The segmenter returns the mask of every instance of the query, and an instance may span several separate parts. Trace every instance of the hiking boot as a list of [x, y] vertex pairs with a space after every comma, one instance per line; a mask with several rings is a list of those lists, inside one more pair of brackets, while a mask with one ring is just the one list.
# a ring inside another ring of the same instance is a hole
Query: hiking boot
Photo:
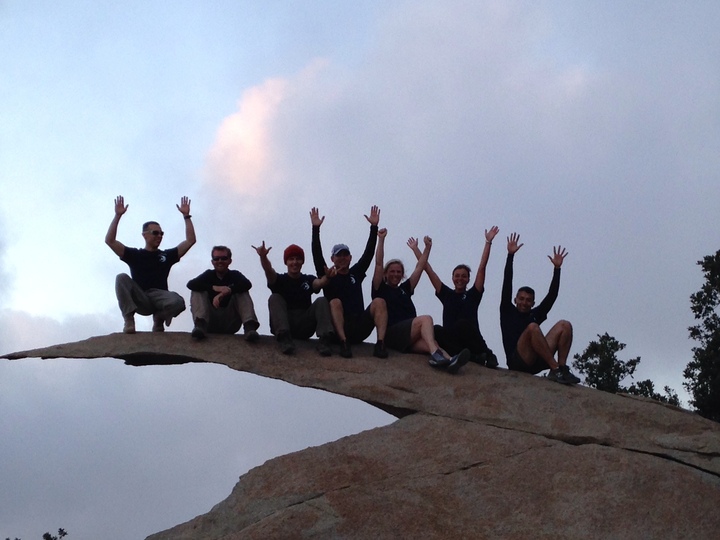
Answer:
[[463, 349], [460, 353], [452, 357], [452, 358], [446, 369], [450, 373], [455, 373], [464, 365], [468, 362], [471, 354], [468, 349]]
[[350, 346], [347, 342], [348, 341], [342, 341], [340, 345], [340, 356], [344, 358], [352, 358], [352, 352]]
[[327, 357], [332, 355], [332, 351], [330, 347], [330, 341], [328, 335], [323, 335], [319, 337], [316, 347], [317, 352], [322, 356]]
[[128, 334], [135, 334], [136, 330], [134, 316], [132, 313], [131, 315], [125, 316], [124, 319], [123, 333]]
[[153, 315], [153, 321], [152, 332], [164, 332], [165, 328], [164, 327], [164, 322], [165, 322], [161, 315]]
[[[289, 332], [282, 332], [278, 334], [277, 338], [281, 352], [287, 355], [292, 355], [295, 351], [295, 346]], [[247, 339], [247, 332], [246, 334], [246, 341]]]
[[496, 369], [499, 364], [497, 356], [493, 352], [492, 350], [488, 349], [484, 354], [485, 366], [492, 369]]
[[388, 353], [383, 340], [378, 340], [373, 349], [373, 356], [379, 358], [384, 359], [388, 357]]
[[562, 373], [564, 378], [569, 381], [570, 384], [576, 384], [580, 382], [580, 379], [571, 372], [569, 366], [565, 365], [559, 368]]
[[252, 343], [258, 341], [259, 337], [257, 330], [256, 330], [258, 326], [250, 327], [246, 324], [244, 327], [244, 338], [246, 342]]
[[431, 357], [429, 361], [429, 365], [434, 368], [441, 369], [445, 369], [450, 363], [452, 359], [445, 358], [441, 351], [439, 349], [432, 353]]
[[197, 318], [194, 323], [194, 327], [191, 333], [191, 337], [194, 339], [199, 340], [205, 339], [206, 335], [207, 324], [205, 320], [201, 318]]

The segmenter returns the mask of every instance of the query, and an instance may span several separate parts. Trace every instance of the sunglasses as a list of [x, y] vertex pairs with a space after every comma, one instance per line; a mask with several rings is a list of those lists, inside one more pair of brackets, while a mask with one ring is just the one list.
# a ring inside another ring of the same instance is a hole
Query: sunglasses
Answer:
[[164, 234], [164, 232], [160, 230], [152, 230], [148, 231], [144, 231], [151, 234], [154, 236], [161, 236], [161, 238]]
[[214, 256], [216, 257], [212, 257], [212, 261], [216, 262], [221, 261], [228, 261], [230, 257], [226, 256]]

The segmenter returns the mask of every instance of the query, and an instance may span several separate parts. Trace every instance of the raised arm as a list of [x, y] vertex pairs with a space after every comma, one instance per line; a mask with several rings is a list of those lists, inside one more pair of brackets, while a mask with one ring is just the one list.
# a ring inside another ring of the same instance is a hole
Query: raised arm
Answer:
[[[432, 246], [432, 239], [428, 236], [424, 236], [424, 249], [417, 261], [416, 266], [409, 278], [411, 289], [414, 291], [422, 275], [423, 270], [427, 268], [428, 259]], [[417, 238], [408, 238], [407, 244], [414, 253], [419, 251]]]
[[263, 239], [262, 245], [257, 247], [251, 246], [256, 251], [260, 258], [261, 265], [264, 271], [268, 285], [272, 285], [276, 282], [277, 274], [268, 258], [268, 254], [272, 247], [265, 247], [265, 242]]
[[513, 232], [507, 239], [507, 249], [508, 253], [504, 273], [503, 283], [501, 295], [501, 304], [508, 304], [512, 305], [512, 292], [513, 266], [514, 254], [521, 248], [523, 244], [518, 244], [519, 238], [519, 234]]
[[537, 310], [546, 314], [549, 312], [558, 296], [559, 291], [561, 267], [568, 252], [560, 246], [558, 246], [553, 248], [553, 255], [548, 257], [553, 264], [554, 267], [552, 280], [546, 297], [541, 301], [537, 308]]
[[124, 198], [121, 196], [117, 196], [114, 202], [115, 213], [105, 237], [105, 243], [120, 257], [124, 256], [125, 246], [116, 239], [118, 225], [121, 218], [127, 210], [128, 206], [124, 204]]
[[[439, 293], [441, 289], [443, 284], [441, 280], [434, 270], [431, 266], [429, 262], [425, 262], [424, 269], [429, 278], [434, 289], [436, 293]], [[416, 242], [413, 247], [408, 241], [408, 245], [411, 249], [415, 255], [418, 260], [422, 257], [422, 253], [419, 248]]]
[[375, 266], [372, 283], [372, 288], [374, 291], [379, 289], [384, 277], [384, 243], [387, 233], [387, 229], [383, 228], [378, 230], [377, 235], [378, 238], [375, 256]]
[[196, 236], [190, 213], [190, 198], [183, 196], [179, 205], [175, 205], [183, 216], [185, 223], [185, 240], [178, 244], [177, 249], [179, 258], [183, 257], [187, 252], [196, 242]]
[[320, 217], [318, 208], [314, 207], [310, 210], [310, 215], [312, 227], [312, 237], [311, 248], [316, 275], [320, 278], [325, 274], [325, 270], [327, 267], [322, 251], [320, 239], [320, 227], [324, 221], [325, 217], [324, 216]]
[[484, 286], [486, 274], [486, 269], [489, 258], [492, 242], [496, 235], [498, 234], [499, 230], [497, 226], [493, 226], [489, 230], [485, 229], [485, 238], [486, 240], [481, 258], [474, 283], [474, 288], [481, 293], [484, 289]]
[[365, 215], [366, 220], [370, 223], [370, 231], [367, 243], [365, 249], [356, 266], [364, 272], [368, 269], [373, 258], [378, 236], [378, 227], [380, 215], [380, 209], [376, 206], [372, 206], [371, 209], [370, 216]]

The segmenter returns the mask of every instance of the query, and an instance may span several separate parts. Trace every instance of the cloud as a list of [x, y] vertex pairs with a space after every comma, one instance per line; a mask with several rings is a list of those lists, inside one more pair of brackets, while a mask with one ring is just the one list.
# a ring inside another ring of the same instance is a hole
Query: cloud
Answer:
[[208, 152], [206, 176], [209, 182], [222, 190], [230, 190], [241, 196], [256, 195], [274, 188], [272, 178], [273, 173], [272, 166], [271, 127], [281, 103], [287, 96], [289, 81], [284, 79], [269, 79], [261, 85], [249, 89], [243, 93], [238, 105], [238, 111], [225, 118], [218, 129], [215, 142]]

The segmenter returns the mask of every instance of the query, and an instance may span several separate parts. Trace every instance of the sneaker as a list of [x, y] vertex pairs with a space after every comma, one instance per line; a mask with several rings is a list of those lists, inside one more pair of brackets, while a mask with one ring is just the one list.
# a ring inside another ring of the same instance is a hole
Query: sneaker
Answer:
[[572, 384], [576, 384], [580, 382], [580, 379], [571, 372], [569, 366], [565, 365], [559, 368], [562, 373], [564, 378], [567, 380]]
[[384, 359], [388, 357], [388, 353], [383, 340], [378, 340], [374, 347], [373, 352], [373, 356], [379, 358]]
[[164, 327], [164, 322], [165, 322], [162, 316], [156, 315], [153, 316], [153, 321], [152, 332], [164, 332], [165, 328]]
[[124, 319], [123, 333], [128, 334], [136, 334], [136, 329], [135, 324], [134, 315], [125, 316]]
[[441, 369], [445, 369], [450, 363], [452, 359], [445, 358], [439, 349], [432, 353], [431, 357], [429, 361], [429, 365], [434, 368]]
[[206, 331], [207, 325], [205, 320], [201, 318], [195, 319], [194, 327], [191, 333], [191, 336], [193, 339], [200, 340], [204, 339], [206, 336]]
[[455, 373], [464, 365], [468, 362], [471, 354], [468, 349], [463, 349], [460, 353], [452, 357], [452, 358], [446, 369], [450, 373]]
[[344, 358], [352, 358], [352, 352], [350, 346], [347, 342], [348, 341], [342, 341], [340, 345], [340, 356]]
[[[277, 338], [281, 352], [287, 355], [292, 355], [295, 351], [295, 346], [289, 332], [282, 332], [278, 334]], [[247, 338], [247, 334], [246, 332], [246, 340]]]
[[484, 354], [485, 363], [484, 361], [485, 366], [492, 369], [496, 369], [499, 365], [498, 359], [496, 355], [494, 354], [492, 350], [488, 349]]
[[327, 335], [323, 335], [319, 337], [316, 347], [317, 352], [322, 356], [327, 357], [332, 355], [332, 351], [330, 347], [329, 341], [329, 337]]

